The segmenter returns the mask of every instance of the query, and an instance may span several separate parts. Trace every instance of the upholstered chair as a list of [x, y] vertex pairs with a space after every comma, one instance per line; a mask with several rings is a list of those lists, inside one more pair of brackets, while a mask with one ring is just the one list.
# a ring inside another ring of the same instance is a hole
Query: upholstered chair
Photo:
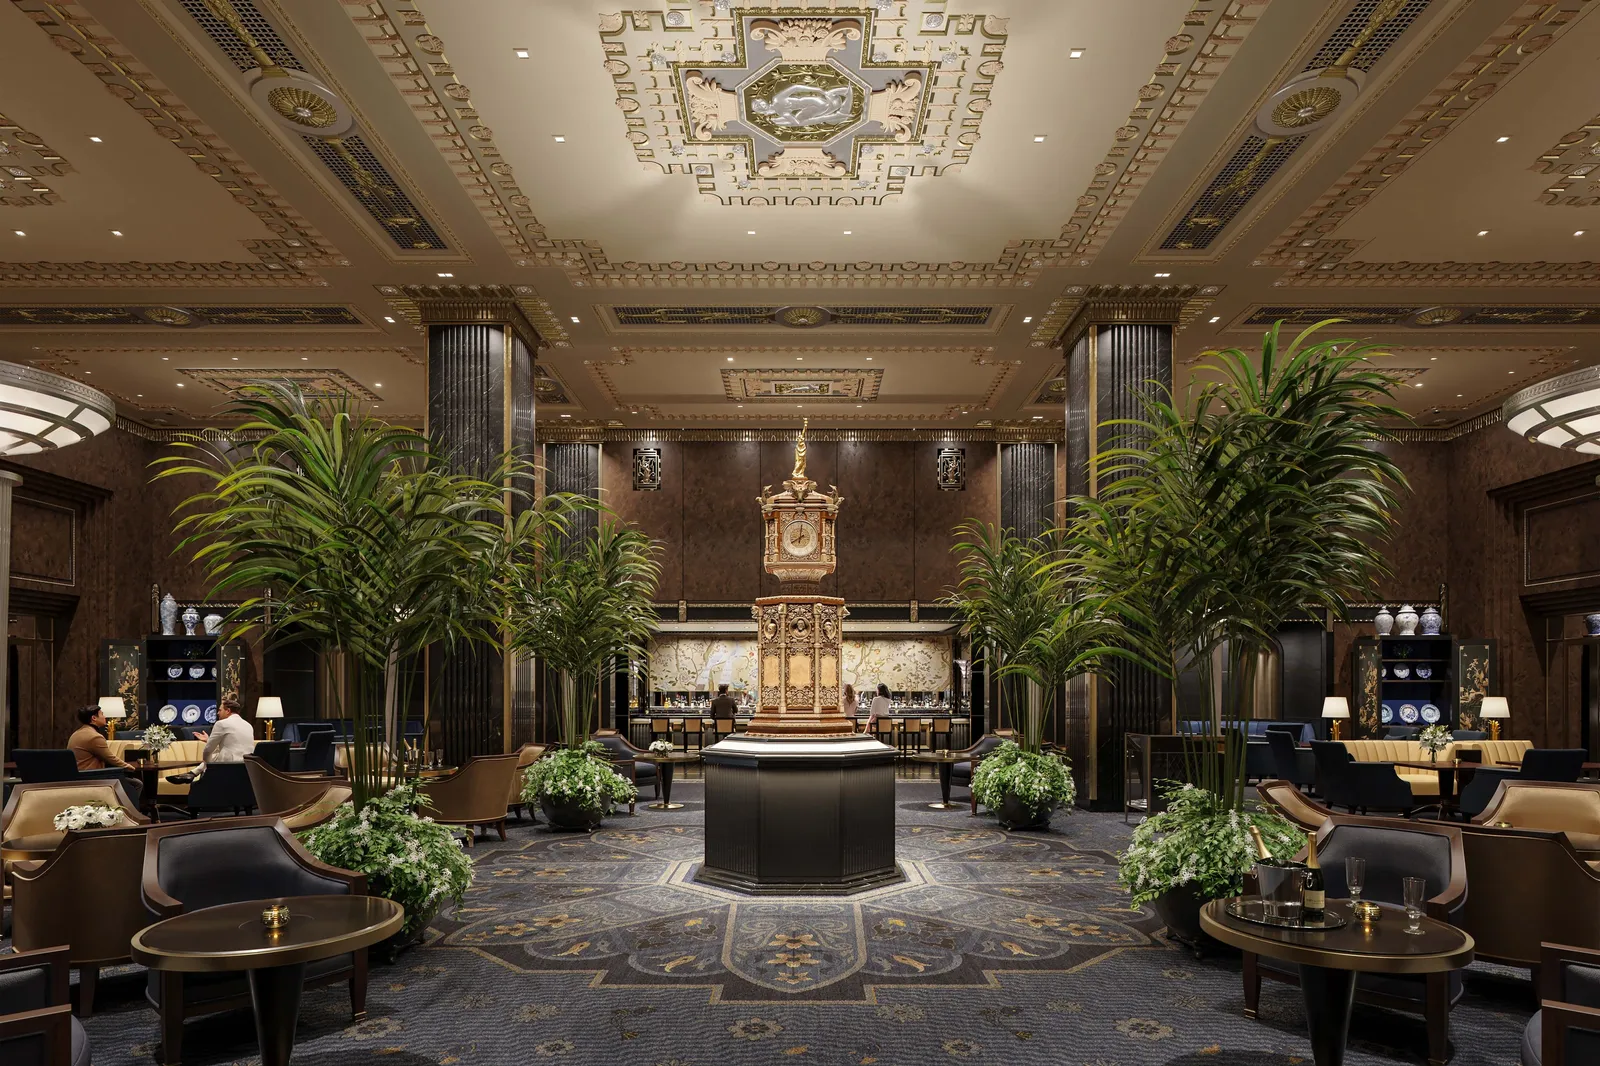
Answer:
[[1264, 735], [1274, 761], [1276, 777], [1303, 788], [1314, 788], [1316, 783], [1316, 760], [1311, 750], [1297, 747], [1293, 735], [1281, 730], [1268, 730]]
[[124, 827], [69, 832], [47, 860], [14, 864], [12, 932], [14, 948], [24, 951], [67, 945], [70, 965], [79, 969], [79, 1017], [92, 1016], [100, 967], [128, 962], [131, 937], [150, 922], [139, 894], [147, 825], [137, 824]]
[[30, 851], [46, 851], [58, 846], [65, 834], [54, 828], [54, 816], [69, 807], [90, 804], [122, 807], [124, 825], [144, 824], [148, 819], [140, 814], [119, 781], [112, 779], [96, 779], [84, 782], [53, 782], [21, 784], [14, 787], [0, 815], [0, 846]]
[[[974, 770], [983, 756], [999, 747], [1006, 737], [995, 733], [987, 733], [967, 749], [953, 753], [965, 757], [951, 765], [951, 784], [953, 788], [958, 785], [970, 789]], [[970, 799], [970, 807], [972, 814], [977, 812], [977, 800], [974, 794]]]
[[1504, 782], [1518, 780], [1518, 772], [1509, 768], [1482, 767], [1473, 771], [1460, 787], [1458, 806], [1465, 817], [1476, 820], [1491, 802]]
[[[633, 782], [639, 789], [648, 784], [654, 786], [656, 798], [660, 798], [660, 779], [658, 769], [654, 763], [637, 761], [636, 755], [645, 753], [634, 746], [614, 730], [599, 730], [590, 738], [606, 747], [608, 756], [618, 772]], [[629, 804], [629, 810], [632, 814], [636, 807], [636, 801]]]
[[121, 769], [113, 767], [82, 771], [78, 770], [76, 757], [70, 749], [27, 749], [17, 748], [8, 753], [16, 766], [17, 776], [24, 783], [67, 782], [106, 779], [115, 780], [125, 776]]
[[[275, 815], [241, 818], [219, 818], [152, 826], [147, 833], [142, 875], [142, 893], [149, 923], [208, 906], [297, 895], [366, 894], [365, 875], [325, 865], [309, 853]], [[162, 1063], [169, 1066], [180, 1063], [184, 1019], [248, 1007], [251, 1001], [246, 975], [240, 972], [190, 973], [150, 970], [146, 998], [161, 1016]], [[313, 986], [348, 981], [353, 1017], [364, 1018], [367, 980], [367, 951], [363, 950], [306, 964], [306, 985]]]
[[280, 772], [253, 753], [243, 760], [257, 810], [262, 814], [278, 814], [301, 807], [322, 795], [330, 786], [332, 779], [322, 775], [293, 775]]
[[[1351, 855], [1366, 859], [1366, 875], [1362, 898], [1395, 905], [1403, 904], [1402, 878], [1419, 875], [1426, 881], [1426, 911], [1430, 918], [1461, 926], [1467, 899], [1468, 874], [1461, 829], [1449, 826], [1342, 816], [1331, 819], [1318, 833], [1318, 851], [1330, 900], [1348, 897], [1343, 860]], [[1426, 1021], [1429, 1066], [1444, 1066], [1448, 1053], [1449, 1011], [1462, 995], [1462, 974], [1459, 970], [1421, 975], [1357, 974], [1355, 1001], [1406, 1012], [1423, 1014]], [[1298, 985], [1298, 967], [1248, 952], [1244, 954], [1245, 1015], [1256, 1018], [1262, 976]]]
[[1405, 813], [1415, 806], [1411, 785], [1399, 776], [1393, 766], [1375, 762], [1362, 762], [1352, 759], [1342, 741], [1312, 741], [1311, 746], [1317, 765], [1318, 787], [1329, 807], [1343, 806], [1353, 812], [1358, 809], [1364, 812], [1372, 809]]
[[[501, 840], [506, 840], [507, 798], [518, 769], [520, 753], [471, 757], [456, 773], [443, 778], [424, 782], [421, 789], [429, 805], [427, 814], [440, 824], [495, 828]], [[476, 834], [469, 832], [467, 842], [470, 847]]]
[[1335, 812], [1311, 800], [1292, 783], [1284, 780], [1267, 780], [1255, 787], [1261, 801], [1303, 831], [1312, 832], [1319, 830], [1330, 818], [1336, 817]]
[[243, 762], [222, 762], [209, 764], [190, 786], [186, 798], [186, 805], [191, 813], [199, 813], [220, 811], [237, 815], [250, 814], [256, 806], [247, 768]]
[[331, 781], [322, 794], [302, 806], [278, 815], [286, 827], [292, 832], [299, 833], [322, 824], [332, 818], [340, 807], [351, 800], [353, 793], [351, 786], [343, 782]]
[[1563, 832], [1577, 851], [1587, 860], [1600, 859], [1600, 783], [1526, 781], [1514, 778], [1496, 780], [1494, 791], [1473, 822], [1482, 825], [1505, 823], [1517, 828]]
[[1538, 976], [1542, 1009], [1534, 1014], [1523, 1030], [1520, 1066], [1587, 1066], [1600, 1061], [1600, 952], [1553, 943], [1543, 945]]
[[90, 1045], [82, 1025], [72, 1015], [69, 1000], [69, 964], [65, 948], [0, 955], [0, 1061], [9, 1066], [91, 1066]]
[[1565, 749], [1541, 749], [1533, 748], [1523, 755], [1519, 772], [1520, 779], [1553, 782], [1575, 782], [1582, 773], [1582, 765], [1588, 758], [1587, 750], [1581, 748]]
[[256, 741], [252, 753], [273, 768], [283, 773], [290, 772], [291, 743], [287, 739]]
[[318, 772], [328, 776], [335, 772], [334, 751], [334, 734], [331, 728], [314, 730], [306, 735], [303, 749], [296, 751], [291, 748], [290, 763], [290, 772]]
[[1542, 942], [1552, 941], [1600, 951], [1600, 872], [1575, 849], [1570, 837], [1559, 831], [1469, 824], [1462, 827], [1470, 890], [1461, 925], [1476, 939], [1475, 955], [1480, 959], [1521, 967], [1538, 967]]
[[524, 780], [524, 775], [528, 767], [541, 758], [548, 749], [548, 745], [534, 744], [525, 744], [518, 750], [518, 760], [516, 773], [512, 777], [507, 803], [507, 812], [514, 812], [520, 820], [525, 811], [537, 822], [537, 815], [527, 807], [521, 796]]

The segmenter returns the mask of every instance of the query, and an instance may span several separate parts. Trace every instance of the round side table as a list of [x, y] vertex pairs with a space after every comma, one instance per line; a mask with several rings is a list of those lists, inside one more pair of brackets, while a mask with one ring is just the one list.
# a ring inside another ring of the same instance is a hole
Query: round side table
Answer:
[[970, 757], [959, 753], [948, 752], [926, 752], [912, 755], [912, 761], [938, 764], [938, 768], [941, 792], [941, 801], [927, 804], [929, 808], [937, 810], [956, 809], [963, 805], [950, 802], [951, 778], [953, 765]]
[[682, 809], [684, 804], [671, 802], [670, 797], [675, 765], [699, 761], [701, 757], [699, 753], [677, 752], [662, 754], [647, 752], [635, 754], [635, 760], [653, 763], [657, 766], [661, 785], [661, 799], [657, 802], [645, 805], [647, 809], [664, 811]]

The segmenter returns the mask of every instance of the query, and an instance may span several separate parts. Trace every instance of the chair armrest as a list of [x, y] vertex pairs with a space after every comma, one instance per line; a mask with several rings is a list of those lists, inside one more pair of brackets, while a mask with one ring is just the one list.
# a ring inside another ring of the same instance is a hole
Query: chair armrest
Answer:
[[1584, 948], [1575, 946], [1545, 942], [1540, 945], [1539, 995], [1542, 1000], [1562, 1001], [1564, 995], [1561, 982], [1561, 964], [1573, 962], [1600, 968], [1600, 950]]
[[50, 1001], [53, 1005], [69, 1003], [70, 993], [70, 947], [62, 946], [0, 955], [0, 973], [44, 967], [49, 971], [51, 984]]
[[1600, 1008], [1592, 1008], [1544, 998], [1541, 1002], [1541, 1058], [1543, 1062], [1559, 1065], [1566, 1062], [1566, 1039], [1568, 1030], [1575, 1028], [1600, 1031]]
[[637, 782], [637, 760], [630, 757], [612, 757], [610, 760], [615, 767], [622, 771], [636, 784]]
[[0, 1003], [0, 1042], [36, 1035], [44, 1039], [48, 1049], [48, 1062], [70, 1062], [72, 1008], [70, 1004], [70, 948], [64, 946], [0, 956], [0, 972], [45, 968], [48, 981], [48, 1007], [5, 1013], [5, 1006]]

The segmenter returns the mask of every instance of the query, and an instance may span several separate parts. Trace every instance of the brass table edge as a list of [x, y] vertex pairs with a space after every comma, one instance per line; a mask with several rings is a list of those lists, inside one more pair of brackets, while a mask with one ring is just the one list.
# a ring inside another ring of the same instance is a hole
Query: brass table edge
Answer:
[[[1446, 971], [1464, 967], [1473, 961], [1476, 941], [1462, 929], [1451, 927], [1463, 940], [1462, 946], [1449, 951], [1404, 956], [1384, 953], [1365, 953], [1318, 947], [1276, 939], [1228, 924], [1216, 917], [1215, 912], [1227, 917], [1224, 909], [1228, 899], [1208, 901], [1200, 910], [1200, 922], [1202, 930], [1222, 942], [1236, 948], [1295, 964], [1372, 973], [1417, 974]], [[1326, 935], [1319, 931], [1309, 931], [1308, 935]]]
[[[130, 956], [133, 961], [149, 968], [174, 972], [225, 972], [294, 964], [325, 958], [371, 946], [394, 934], [404, 925], [405, 909], [393, 901], [370, 895], [393, 908], [389, 916], [377, 924], [357, 933], [329, 937], [288, 947], [275, 947], [268, 945], [239, 952], [193, 952], [169, 953], [147, 948], [141, 944], [141, 937], [150, 929], [169, 921], [218, 908], [202, 908], [155, 922], [136, 933], [130, 941]], [[274, 902], [288, 902], [293, 915], [293, 900], [324, 897], [278, 897], [272, 900], [244, 901], [255, 907]], [[317, 950], [330, 946], [339, 949], [316, 955]], [[238, 907], [241, 903], [228, 903], [217, 907]], [[257, 960], [262, 960], [256, 965], [248, 965]]]

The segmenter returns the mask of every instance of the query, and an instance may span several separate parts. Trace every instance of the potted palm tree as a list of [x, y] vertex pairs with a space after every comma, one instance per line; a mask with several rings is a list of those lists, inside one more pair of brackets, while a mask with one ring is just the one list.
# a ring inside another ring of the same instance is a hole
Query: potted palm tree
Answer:
[[602, 510], [594, 536], [552, 538], [536, 556], [515, 561], [508, 585], [508, 619], [512, 647], [540, 658], [554, 683], [561, 749], [532, 764], [524, 774], [523, 800], [541, 806], [550, 824], [557, 829], [589, 831], [599, 826], [613, 803], [635, 800], [636, 787], [614, 770], [601, 745], [590, 739], [595, 726], [602, 675], [619, 656], [637, 656], [654, 627], [654, 594], [659, 574], [658, 547], [649, 537]]
[[[1376, 445], [1395, 438], [1390, 426], [1406, 418], [1389, 400], [1395, 379], [1376, 368], [1374, 346], [1315, 337], [1323, 322], [1283, 344], [1274, 325], [1255, 358], [1238, 349], [1214, 352], [1183, 401], [1161, 392], [1143, 397], [1144, 417], [1122, 423], [1123, 445], [1102, 457], [1100, 498], [1069, 501], [1080, 518], [1072, 546], [1092, 583], [1118, 591], [1106, 602], [1122, 618], [1132, 650], [1174, 682], [1186, 667], [1199, 674], [1200, 703], [1180, 716], [1203, 722], [1191, 748], [1188, 772], [1193, 790], [1138, 828], [1122, 865], [1122, 880], [1137, 896], [1167, 910], [1171, 927], [1198, 926], [1193, 914], [1206, 899], [1238, 891], [1252, 859], [1247, 827], [1258, 825], [1280, 858], [1297, 846], [1279, 818], [1246, 801], [1240, 724], [1251, 717], [1257, 657], [1290, 614], [1312, 608], [1347, 618], [1347, 604], [1368, 596], [1385, 567], [1381, 556], [1404, 475]], [[1213, 679], [1225, 668], [1233, 679], [1227, 700], [1219, 704]]]
[[973, 521], [957, 526], [955, 547], [961, 579], [947, 599], [962, 619], [962, 632], [986, 649], [1000, 683], [999, 720], [1012, 722], [1016, 736], [985, 756], [974, 771], [971, 788], [978, 801], [997, 814], [1002, 826], [1009, 829], [1047, 828], [1055, 808], [1075, 801], [1076, 787], [1064, 756], [1044, 746], [1048, 723], [1067, 681], [1099, 669], [1110, 656], [1123, 653], [1117, 648], [1118, 624], [1102, 610], [1103, 597], [1090, 586], [1081, 566], [1065, 554], [1059, 538], [1020, 539], [1011, 531]]

